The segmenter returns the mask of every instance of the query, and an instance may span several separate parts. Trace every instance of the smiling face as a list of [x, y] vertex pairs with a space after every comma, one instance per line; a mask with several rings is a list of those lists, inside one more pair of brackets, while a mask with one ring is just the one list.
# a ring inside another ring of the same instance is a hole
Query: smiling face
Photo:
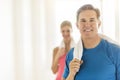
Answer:
[[93, 10], [85, 10], [83, 11], [79, 14], [77, 22], [77, 26], [80, 31], [82, 39], [83, 38], [90, 38], [95, 37], [98, 33], [98, 28], [100, 25], [100, 21], [97, 17], [97, 15], [95, 11]]
[[72, 30], [70, 26], [66, 25], [66, 26], [61, 27], [61, 32], [64, 40], [67, 41], [71, 39], [71, 34]]

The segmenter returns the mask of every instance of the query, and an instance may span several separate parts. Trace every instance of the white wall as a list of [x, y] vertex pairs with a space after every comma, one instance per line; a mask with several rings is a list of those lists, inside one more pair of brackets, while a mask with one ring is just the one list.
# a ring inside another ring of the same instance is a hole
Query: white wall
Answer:
[[13, 29], [12, 25], [13, 27], [12, 22], [13, 22], [12, 19], [12, 12], [13, 14], [12, 9], [13, 11], [12, 6], [12, 0], [0, 0], [0, 80], [14, 80], [14, 73], [15, 75], [14, 70], [14, 58], [13, 54], [14, 50], [13, 45]]

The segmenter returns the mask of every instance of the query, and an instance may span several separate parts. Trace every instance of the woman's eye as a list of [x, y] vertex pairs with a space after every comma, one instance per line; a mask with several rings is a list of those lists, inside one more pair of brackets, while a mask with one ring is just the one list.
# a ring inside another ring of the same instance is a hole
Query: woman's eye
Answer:
[[68, 29], [67, 32], [70, 32]]
[[94, 20], [90, 20], [90, 22], [94, 22]]

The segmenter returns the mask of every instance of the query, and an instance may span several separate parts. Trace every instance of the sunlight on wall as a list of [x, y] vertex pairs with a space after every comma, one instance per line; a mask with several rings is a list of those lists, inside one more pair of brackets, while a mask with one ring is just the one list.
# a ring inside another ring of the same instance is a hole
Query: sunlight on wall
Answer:
[[[102, 8], [103, 12], [102, 10], [103, 19], [102, 24], [103, 22], [103, 33], [115, 40], [115, 25], [116, 27], [115, 22], [115, 1], [113, 0], [110, 1], [109, 0], [105, 0], [103, 2], [103, 7]], [[109, 3], [108, 5], [108, 1], [110, 2]]]
[[116, 0], [115, 3], [115, 40], [120, 43], [120, 29], [119, 31], [120, 27], [120, 23], [119, 25], [120, 18], [120, 14], [119, 13], [120, 9], [119, 11], [120, 7], [119, 4], [119, 0]]
[[54, 46], [56, 45], [53, 43], [57, 41], [53, 38], [56, 36], [55, 30], [56, 32], [55, 19], [55, 1], [57, 0], [46, 0], [45, 3], [44, 10], [45, 8], [45, 15], [44, 13], [45, 17], [45, 26], [41, 26], [45, 28], [45, 41], [46, 45], [45, 49], [46, 47], [45, 51], [47, 52], [41, 54], [45, 54], [46, 56], [44, 57], [46, 57], [44, 69], [44, 73], [41, 75], [45, 78], [43, 79], [49, 80], [47, 79], [52, 80], [54, 80], [54, 75], [53, 75], [51, 70], [52, 60], [52, 55], [53, 57], [52, 53], [53, 55], [52, 51]]
[[[45, 37], [47, 37], [42, 35], [46, 35], [45, 30], [46, 29], [45, 26], [45, 15], [44, 4], [46, 3], [42, 2], [41, 1], [40, 10], [41, 10], [40, 15], [40, 22], [41, 20], [40, 24], [41, 22], [40, 26], [41, 38], [41, 43], [42, 47], [41, 48], [43, 47], [44, 48], [40, 50], [43, 50], [40, 52], [45, 53], [46, 53], [45, 50], [46, 52], [45, 47], [46, 47], [45, 44], [46, 46], [45, 41]], [[46, 58], [45, 56], [47, 55], [45, 54], [40, 55], [42, 56], [42, 58], [41, 56], [42, 60], [41, 62], [43, 63], [40, 63], [44, 65]]]
[[13, 11], [12, 6], [12, 0], [0, 0], [0, 80], [14, 80], [14, 76], [15, 78], [14, 73], [15, 75], [14, 70], [14, 60], [13, 51], [14, 53], [13, 44], [13, 32], [12, 17], [12, 9]]
[[32, 52], [32, 36], [30, 35], [32, 35], [31, 31], [32, 33], [31, 29], [32, 31], [31, 22], [31, 7], [30, 9], [31, 4], [29, 0], [22, 0], [23, 2], [22, 8], [23, 12], [22, 10], [22, 15], [23, 19], [22, 17], [23, 21], [22, 19], [23, 23], [23, 43], [24, 51], [23, 49], [24, 55], [24, 80], [32, 80], [32, 66], [33, 64], [32, 63], [33, 59], [32, 55], [33, 57]]

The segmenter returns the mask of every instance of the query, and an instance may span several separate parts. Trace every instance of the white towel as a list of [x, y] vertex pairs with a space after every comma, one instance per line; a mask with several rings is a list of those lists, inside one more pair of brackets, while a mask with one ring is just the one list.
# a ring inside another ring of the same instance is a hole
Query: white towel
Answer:
[[110, 38], [110, 37], [107, 36], [102, 34], [99, 34], [100, 37], [106, 40], [111, 43], [118, 44], [116, 45], [120, 44], [118, 43]]
[[[71, 38], [70, 47], [71, 48], [75, 47], [75, 45], [76, 45], [74, 40], [72, 39], [74, 38]], [[60, 48], [65, 48], [65, 44], [63, 40], [62, 41], [59, 47]]]
[[[83, 52], [83, 46], [81, 38], [76, 45], [74, 49], [73, 56], [73, 57], [78, 59], [81, 60]], [[100, 34], [99, 35], [100, 37], [108, 41], [109, 42], [116, 44], [119, 44], [110, 38], [104, 35]]]
[[83, 51], [83, 47], [82, 40], [80, 38], [77, 44], [76, 43], [73, 54], [74, 58], [76, 58], [80, 60], [81, 60]]

